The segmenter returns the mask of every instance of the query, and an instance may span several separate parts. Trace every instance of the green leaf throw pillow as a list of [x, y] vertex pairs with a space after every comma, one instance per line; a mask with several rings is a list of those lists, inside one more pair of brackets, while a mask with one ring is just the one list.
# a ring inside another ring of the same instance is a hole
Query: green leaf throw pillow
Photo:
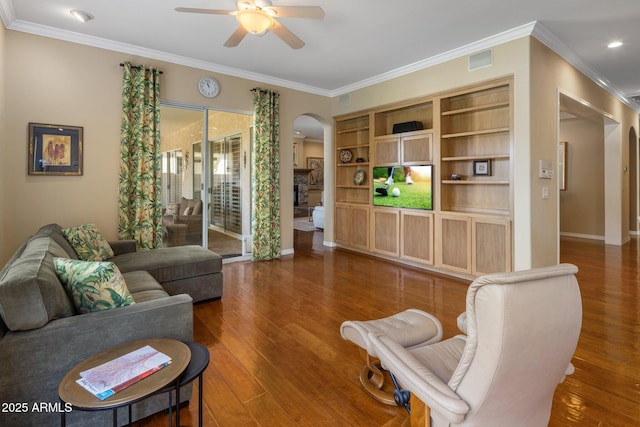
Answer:
[[75, 306], [81, 314], [106, 310], [129, 305], [135, 303], [128, 289], [121, 273], [115, 264], [111, 262], [92, 262], [54, 257], [54, 264], [56, 273], [71, 295]]
[[114, 253], [111, 247], [99, 231], [95, 224], [90, 223], [81, 226], [68, 228], [62, 230], [66, 238], [71, 244], [81, 260], [88, 261], [101, 261], [113, 257]]

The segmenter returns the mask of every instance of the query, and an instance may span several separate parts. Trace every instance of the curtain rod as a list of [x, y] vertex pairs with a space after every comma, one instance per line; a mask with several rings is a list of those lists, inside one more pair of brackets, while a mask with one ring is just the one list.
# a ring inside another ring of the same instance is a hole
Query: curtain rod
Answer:
[[[136, 69], [145, 69], [145, 67], [143, 66], [138, 66], [132, 65], [131, 68]], [[120, 63], [119, 65], [120, 67], [124, 67], [125, 64], [124, 63]], [[163, 71], [159, 71], [159, 74], [163, 74]]]

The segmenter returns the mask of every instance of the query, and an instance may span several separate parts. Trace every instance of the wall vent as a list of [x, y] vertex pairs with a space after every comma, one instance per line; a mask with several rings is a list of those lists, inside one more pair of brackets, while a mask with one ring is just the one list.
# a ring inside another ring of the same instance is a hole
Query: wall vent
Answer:
[[482, 68], [488, 67], [493, 65], [493, 52], [492, 48], [487, 50], [483, 51], [473, 54], [469, 56], [469, 71], [473, 71]]
[[350, 103], [350, 94], [344, 94], [339, 97], [339, 101], [340, 105], [344, 106], [348, 106]]

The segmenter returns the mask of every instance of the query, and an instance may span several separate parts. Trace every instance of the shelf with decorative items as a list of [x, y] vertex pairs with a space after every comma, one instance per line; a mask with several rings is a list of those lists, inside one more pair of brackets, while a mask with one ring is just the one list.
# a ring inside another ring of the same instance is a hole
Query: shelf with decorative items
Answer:
[[368, 182], [370, 167], [369, 159], [370, 141], [370, 133], [369, 129], [370, 119], [370, 113], [342, 117], [335, 120], [336, 162], [335, 178], [336, 188], [335, 201], [339, 203], [369, 204], [371, 195], [370, 186]]
[[442, 211], [485, 213], [494, 215], [507, 216], [511, 214], [511, 150], [512, 139], [511, 84], [508, 79], [497, 83], [489, 84], [441, 98], [440, 175], [441, 192], [440, 197], [440, 206]]

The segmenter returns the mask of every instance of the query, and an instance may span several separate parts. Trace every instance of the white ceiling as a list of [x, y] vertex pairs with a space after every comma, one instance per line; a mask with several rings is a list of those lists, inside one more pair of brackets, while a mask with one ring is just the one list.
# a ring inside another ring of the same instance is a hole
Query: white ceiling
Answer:
[[[248, 35], [236, 48], [227, 48], [222, 45], [239, 24], [233, 16], [180, 13], [174, 11], [174, 7], [237, 9], [235, 0], [24, 0], [0, 0], [0, 15], [7, 28], [81, 43], [251, 79], [329, 96], [336, 96], [444, 60], [529, 34], [533, 34], [594, 80], [622, 99], [640, 94], [640, 3], [636, 0], [406, 0], [399, 1], [363, 0], [272, 0], [274, 6], [299, 5], [318, 5], [326, 11], [324, 20], [280, 18], [281, 22], [307, 43], [302, 49], [293, 50], [270, 32], [262, 37]], [[96, 18], [83, 24], [68, 14], [71, 9], [82, 9]], [[607, 44], [615, 39], [625, 43], [621, 48], [608, 49]], [[627, 101], [629, 105], [640, 112], [640, 105]]]

